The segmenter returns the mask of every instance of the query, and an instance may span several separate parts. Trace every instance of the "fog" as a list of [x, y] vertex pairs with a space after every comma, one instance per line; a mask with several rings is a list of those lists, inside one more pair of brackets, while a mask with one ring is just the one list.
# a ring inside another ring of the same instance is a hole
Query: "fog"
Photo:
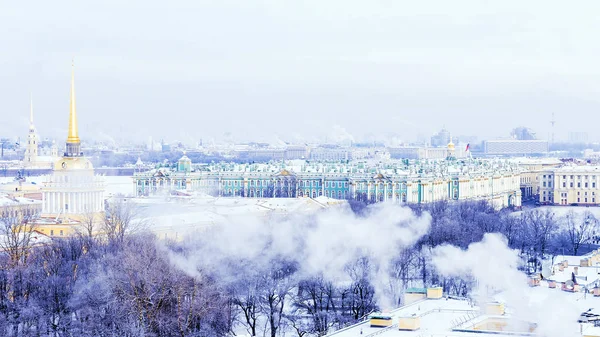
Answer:
[[471, 295], [481, 307], [492, 301], [499, 300], [505, 303], [507, 309], [513, 317], [513, 325], [523, 321], [537, 323], [536, 334], [547, 337], [561, 337], [575, 335], [579, 327], [577, 322], [579, 314], [578, 309], [572, 301], [568, 301], [565, 296], [557, 292], [541, 297], [535, 297], [534, 293], [527, 283], [527, 276], [517, 268], [521, 262], [517, 251], [509, 248], [505, 237], [499, 234], [486, 234], [482, 241], [471, 244], [467, 250], [462, 250], [456, 247], [446, 245], [435, 248], [433, 254], [433, 262], [440, 273], [445, 276], [473, 277], [477, 285]]
[[[419, 135], [427, 137], [445, 125], [454, 135], [507, 136], [516, 123], [532, 127], [542, 139], [548, 137], [551, 113], [556, 113], [557, 140], [566, 138], [567, 130], [593, 132], [593, 123], [579, 123], [593, 118], [599, 107], [596, 79], [599, 71], [595, 58], [600, 48], [594, 33], [600, 29], [596, 14], [600, 4], [590, 0], [571, 5], [556, 1], [429, 1], [420, 3], [404, 1], [251, 1], [178, 1], [167, 4], [136, 1], [123, 2], [112, 0], [94, 4], [64, 1], [3, 2], [0, 6], [0, 42], [2, 50], [0, 89], [4, 94], [0, 108], [4, 121], [0, 127], [2, 135], [24, 137], [27, 131], [30, 92], [34, 99], [36, 123], [41, 136], [61, 140], [66, 133], [71, 58], [75, 57], [77, 100], [81, 133], [86, 139], [147, 140], [149, 136], [171, 140], [223, 139], [228, 132], [233, 140], [271, 141], [274, 135], [287, 141], [323, 141], [340, 127], [348, 132], [344, 139], [410, 141]], [[495, 123], [482, 123], [480, 116], [491, 116]]]
[[430, 219], [429, 215], [415, 216], [410, 209], [396, 205], [383, 203], [372, 206], [364, 217], [355, 215], [348, 207], [337, 207], [312, 215], [301, 214], [288, 217], [269, 219], [247, 216], [234, 221], [229, 221], [187, 242], [189, 249], [185, 256], [171, 252], [171, 260], [184, 271], [196, 277], [202, 270], [215, 274], [222, 280], [235, 280], [240, 278], [239, 261], [251, 261], [251, 268], [261, 271], [268, 270], [275, 259], [284, 259], [298, 263], [302, 277], [321, 276], [337, 284], [351, 283], [348, 266], [364, 256], [368, 257], [370, 266], [368, 275], [375, 289], [378, 304], [384, 309], [391, 309], [393, 304], [389, 291], [390, 266], [400, 249], [410, 247], [429, 231]]

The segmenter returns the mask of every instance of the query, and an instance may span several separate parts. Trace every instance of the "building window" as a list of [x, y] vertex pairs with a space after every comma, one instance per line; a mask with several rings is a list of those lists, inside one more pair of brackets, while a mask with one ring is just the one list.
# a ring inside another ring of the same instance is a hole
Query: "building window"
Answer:
[[50, 230], [50, 235], [53, 236], [54, 234], [54, 230]]
[[566, 187], [566, 183], [564, 182], [563, 181], [562, 187], [565, 188]]
[[585, 186], [585, 188], [588, 188], [588, 183], [586, 181]]
[[580, 202], [580, 198], [577, 198], [577, 202]]
[[579, 188], [581, 187], [581, 183], [579, 181], [577, 184], [578, 189]]
[[63, 230], [60, 230], [60, 236], [63, 236]]
[[573, 182], [571, 182], [570, 185], [571, 188], [573, 188]]

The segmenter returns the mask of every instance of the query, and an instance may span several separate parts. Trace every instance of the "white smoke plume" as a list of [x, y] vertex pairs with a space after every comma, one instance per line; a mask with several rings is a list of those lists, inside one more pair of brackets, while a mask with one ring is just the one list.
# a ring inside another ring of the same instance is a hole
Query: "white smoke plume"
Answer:
[[551, 337], [558, 337], [573, 336], [578, 330], [577, 319], [580, 311], [558, 291], [553, 294], [549, 292], [535, 292], [527, 285], [527, 276], [522, 272], [518, 270], [519, 262], [518, 252], [509, 248], [506, 240], [501, 234], [486, 234], [481, 242], [473, 243], [465, 250], [452, 246], [446, 245], [438, 247], [433, 250], [433, 263], [439, 273], [444, 276], [474, 277], [477, 285], [472, 297], [481, 305], [492, 300], [493, 294], [500, 294], [507, 308], [511, 310], [511, 316], [519, 320], [537, 323], [536, 334], [540, 336]]
[[357, 216], [347, 207], [338, 207], [324, 210], [312, 215], [301, 214], [291, 215], [281, 219], [269, 219], [254, 217], [239, 217], [216, 227], [188, 243], [188, 252], [185, 256], [173, 253], [170, 254], [174, 263], [192, 276], [196, 276], [197, 270], [209, 270], [219, 273], [220, 278], [231, 278], [240, 277], [227, 266], [227, 261], [249, 261], [261, 267], [267, 267], [274, 258], [281, 257], [298, 262], [301, 276], [323, 275], [326, 279], [339, 283], [348, 282], [348, 276], [345, 267], [362, 256], [368, 256], [371, 267], [370, 279], [374, 286], [378, 302], [383, 308], [389, 308], [393, 301], [385, 295], [389, 277], [389, 265], [403, 248], [411, 246], [429, 230], [430, 219], [429, 215], [415, 216], [410, 209], [396, 205], [382, 203], [371, 206], [365, 216]]

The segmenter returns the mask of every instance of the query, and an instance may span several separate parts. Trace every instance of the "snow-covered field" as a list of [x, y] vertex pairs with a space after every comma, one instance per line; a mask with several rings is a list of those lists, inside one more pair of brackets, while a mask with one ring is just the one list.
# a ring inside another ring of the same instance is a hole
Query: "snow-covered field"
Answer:
[[544, 211], [544, 212], [548, 210], [553, 213], [557, 217], [561, 217], [567, 215], [571, 210], [577, 214], [581, 214], [587, 211], [591, 212], [596, 218], [600, 218], [600, 207], [596, 206], [584, 207], [586, 206], [539, 206], [541, 207], [529, 208], [522, 211], [515, 212], [512, 214], [516, 216], [525, 211], [529, 211], [534, 210]]
[[[106, 195], [109, 196], [117, 194], [122, 194], [126, 196], [131, 196], [134, 192], [134, 188], [133, 181], [131, 176], [105, 176], [101, 178], [103, 178], [106, 184]], [[29, 184], [34, 183], [41, 187], [48, 178], [48, 175], [42, 176], [35, 176], [27, 177], [25, 184]], [[0, 184], [14, 183], [14, 177], [0, 177]]]
[[316, 199], [304, 198], [271, 198], [267, 199], [219, 197], [214, 197], [204, 195], [189, 198], [167, 197], [135, 198], [128, 200], [137, 204], [142, 209], [141, 214], [148, 224], [150, 230], [162, 238], [180, 239], [197, 234], [216, 224], [227, 222], [235, 222], [249, 217], [260, 218], [275, 215], [309, 213], [318, 211], [325, 208], [337, 205], [345, 205], [345, 201], [341, 201], [322, 197]]

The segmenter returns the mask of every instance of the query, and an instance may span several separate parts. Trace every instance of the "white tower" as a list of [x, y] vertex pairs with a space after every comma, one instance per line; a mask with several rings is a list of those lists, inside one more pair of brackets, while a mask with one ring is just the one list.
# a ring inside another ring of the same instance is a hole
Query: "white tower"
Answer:
[[25, 166], [34, 166], [37, 159], [38, 154], [39, 138], [36, 131], [33, 120], [33, 104], [31, 98], [30, 107], [30, 123], [27, 143], [23, 161]]

